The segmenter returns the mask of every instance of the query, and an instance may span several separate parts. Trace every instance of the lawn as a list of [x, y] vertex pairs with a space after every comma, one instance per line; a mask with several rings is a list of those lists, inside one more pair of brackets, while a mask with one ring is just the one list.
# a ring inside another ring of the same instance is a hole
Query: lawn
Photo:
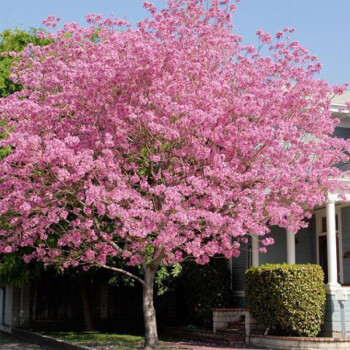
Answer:
[[[129, 335], [123, 334], [108, 333], [96, 332], [46, 332], [45, 335], [57, 338], [73, 343], [88, 346], [95, 349], [102, 350], [113, 350], [136, 349], [142, 349], [144, 340], [142, 336]], [[169, 350], [173, 349], [182, 350], [181, 343], [177, 343], [173, 341], [169, 338], [170, 339], [162, 339], [159, 350]]]

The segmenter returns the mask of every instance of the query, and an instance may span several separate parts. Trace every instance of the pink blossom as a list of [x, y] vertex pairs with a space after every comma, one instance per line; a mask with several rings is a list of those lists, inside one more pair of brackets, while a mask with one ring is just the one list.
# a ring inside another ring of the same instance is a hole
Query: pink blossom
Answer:
[[276, 36], [277, 39], [279, 39], [283, 37], [283, 32], [279, 31], [280, 32], [277, 32], [275, 36]]
[[272, 41], [272, 36], [268, 33], [263, 32], [262, 30], [258, 30], [257, 33], [258, 36], [262, 43], [266, 44], [270, 44]]
[[274, 239], [271, 237], [267, 237], [265, 238], [261, 241], [264, 246], [266, 246], [274, 244]]
[[95, 259], [95, 255], [94, 251], [90, 250], [87, 250], [85, 254], [86, 255], [86, 259], [89, 261], [93, 261]]
[[344, 93], [346, 89], [346, 86], [344, 85], [334, 85], [333, 88], [334, 93], [338, 95], [340, 95]]
[[[161, 264], [174, 264], [190, 257], [202, 265], [219, 253], [228, 258], [238, 256], [251, 235], [260, 235], [263, 246], [259, 248], [262, 253], [274, 241], [268, 234], [270, 225], [278, 225], [294, 232], [305, 226], [312, 208], [325, 202], [328, 192], [348, 190], [346, 183], [336, 180], [345, 175], [334, 164], [349, 161], [350, 142], [330, 136], [339, 121], [330, 117], [331, 95], [344, 92], [346, 85], [332, 87], [316, 77], [322, 64], [295, 40], [278, 40], [294, 31], [288, 27], [273, 36], [261, 30], [257, 32], [261, 42], [259, 47], [242, 45], [242, 37], [232, 31], [231, 19], [235, 1], [212, 1], [208, 7], [201, 1], [169, 0], [169, 8], [158, 11], [150, 2], [143, 5], [151, 13], [134, 28], [122, 20], [91, 14], [86, 16], [89, 27], [67, 22], [60, 30], [37, 34], [51, 39], [48, 46], [29, 46], [17, 56], [11, 76], [24, 89], [0, 100], [2, 128], [10, 137], [1, 140], [1, 147], [11, 146], [12, 152], [0, 161], [0, 213], [9, 217], [10, 228], [0, 231], [0, 248], [2, 252], [26, 251], [25, 262], [35, 259], [50, 264], [58, 264], [63, 268], [109, 263], [122, 258], [128, 266], [142, 264], [162, 253]], [[50, 16], [44, 23], [51, 28], [57, 24], [57, 18]], [[52, 237], [58, 242], [54, 248], [50, 243]], [[267, 50], [259, 50], [261, 44], [267, 45]], [[312, 135], [305, 143], [305, 135]], [[129, 29], [118, 30], [121, 25]]]
[[7, 253], [11, 253], [13, 250], [11, 246], [7, 246], [4, 248], [4, 252]]
[[265, 254], [267, 253], [267, 251], [266, 247], [259, 247], [258, 249], [260, 253]]
[[144, 8], [154, 15], [155, 14], [157, 10], [153, 3], [149, 2], [144, 2], [143, 5]]

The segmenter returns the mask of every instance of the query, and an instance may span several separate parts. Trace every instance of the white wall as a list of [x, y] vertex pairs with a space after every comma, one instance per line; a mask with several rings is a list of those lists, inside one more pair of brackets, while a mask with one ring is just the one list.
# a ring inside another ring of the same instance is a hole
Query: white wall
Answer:
[[0, 289], [0, 330], [2, 331], [11, 333], [11, 326], [13, 322], [12, 312], [13, 300], [13, 290], [12, 286], [8, 286], [4, 289]]
[[0, 289], [0, 326], [3, 322], [3, 303], [4, 293], [3, 289]]
[[4, 319], [2, 324], [6, 326], [12, 326], [12, 315], [13, 295], [13, 287], [11, 286], [6, 286], [5, 301], [5, 308]]

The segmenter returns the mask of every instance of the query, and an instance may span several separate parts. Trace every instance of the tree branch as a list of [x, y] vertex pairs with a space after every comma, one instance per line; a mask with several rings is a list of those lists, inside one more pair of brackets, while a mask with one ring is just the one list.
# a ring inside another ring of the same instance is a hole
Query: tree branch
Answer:
[[160, 264], [162, 259], [163, 259], [164, 255], [164, 248], [160, 248], [159, 252], [156, 253], [158, 253], [157, 257], [152, 260], [148, 265], [153, 269], [156, 270]]
[[120, 253], [122, 253], [123, 250], [117, 244], [111, 240], [109, 241], [102, 237], [101, 233], [101, 229], [97, 219], [94, 214], [93, 217], [93, 225], [95, 230], [105, 242], [113, 246], [113, 248], [117, 250]]
[[114, 271], [119, 273], [124, 274], [136, 280], [142, 284], [143, 285], [145, 285], [145, 281], [140, 278], [137, 276], [129, 272], [122, 269], [121, 269], [114, 267], [109, 266], [104, 264], [97, 264], [93, 266], [100, 267]]

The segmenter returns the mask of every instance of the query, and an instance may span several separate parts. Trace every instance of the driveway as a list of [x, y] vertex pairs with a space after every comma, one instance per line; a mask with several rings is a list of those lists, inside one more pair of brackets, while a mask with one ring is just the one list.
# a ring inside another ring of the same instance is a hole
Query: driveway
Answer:
[[42, 350], [46, 349], [42, 347], [37, 345], [28, 343], [20, 340], [10, 335], [0, 332], [0, 349], [3, 350]]

